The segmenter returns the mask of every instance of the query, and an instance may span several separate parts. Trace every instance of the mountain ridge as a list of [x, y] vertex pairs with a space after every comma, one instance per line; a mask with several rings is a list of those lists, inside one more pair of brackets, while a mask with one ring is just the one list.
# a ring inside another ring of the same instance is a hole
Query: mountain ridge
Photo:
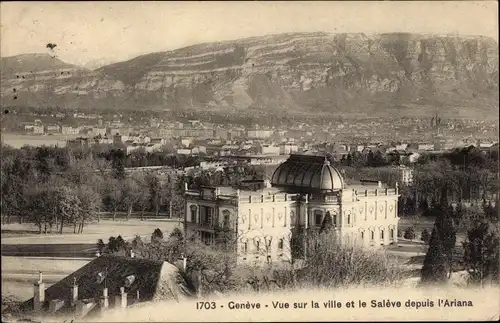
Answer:
[[[498, 106], [498, 45], [492, 38], [481, 36], [442, 36], [404, 33], [366, 34], [362, 33], [342, 34], [316, 32], [278, 34], [192, 45], [174, 50], [141, 55], [132, 59], [107, 65], [91, 70], [62, 62], [53, 64], [52, 78], [41, 77], [19, 80], [15, 73], [27, 68], [18, 67], [5, 70], [6, 63], [2, 57], [2, 105], [30, 105], [43, 104], [92, 109], [118, 108], [125, 109], [148, 108], [175, 111], [201, 110], [224, 114], [261, 113], [306, 113], [319, 114], [352, 113], [376, 114], [413, 113], [415, 108], [443, 107], [447, 110], [463, 110], [462, 114], [492, 113]], [[16, 88], [17, 98], [13, 99], [12, 88]], [[69, 75], [64, 75], [64, 69], [69, 69]]]

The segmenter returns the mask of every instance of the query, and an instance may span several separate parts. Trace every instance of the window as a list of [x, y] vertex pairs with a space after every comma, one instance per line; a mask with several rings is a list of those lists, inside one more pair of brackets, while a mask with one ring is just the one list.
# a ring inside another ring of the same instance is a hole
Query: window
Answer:
[[351, 216], [349, 213], [347, 216], [347, 224], [350, 224], [351, 222]]
[[374, 231], [371, 231], [371, 240], [374, 240]]
[[196, 223], [197, 223], [197, 206], [193, 205], [190, 207], [191, 217], [191, 222]]
[[332, 217], [334, 227], [335, 226], [337, 226], [337, 215], [335, 212]]
[[390, 231], [390, 238], [393, 239], [394, 239], [394, 229], [391, 228]]
[[381, 230], [380, 235], [380, 236], [383, 241], [384, 237], [384, 230]]
[[204, 206], [204, 215], [202, 219], [202, 224], [206, 225], [210, 225], [212, 224], [213, 212], [213, 208]]
[[267, 247], [270, 248], [272, 243], [272, 238], [269, 238], [268, 242], [267, 240]]
[[317, 210], [317, 211], [314, 212], [315, 221], [315, 225], [318, 226], [320, 226], [322, 224], [323, 216], [322, 211]]
[[278, 244], [278, 249], [282, 250], [283, 249], [283, 245], [284, 243], [283, 239], [279, 239]]
[[255, 241], [256, 250], [257, 252], [260, 251], [260, 241], [256, 240], [258, 241]]
[[361, 232], [361, 239], [364, 240], [364, 232]]
[[248, 244], [249, 243], [245, 242], [243, 244], [243, 252], [246, 253], [247, 253], [248, 249]]
[[229, 228], [230, 214], [231, 213], [227, 210], [225, 210], [222, 212], [223, 216], [223, 227], [225, 228]]
[[211, 245], [212, 243], [212, 234], [207, 232], [201, 232], [201, 238], [202, 242], [206, 244], [207, 245]]

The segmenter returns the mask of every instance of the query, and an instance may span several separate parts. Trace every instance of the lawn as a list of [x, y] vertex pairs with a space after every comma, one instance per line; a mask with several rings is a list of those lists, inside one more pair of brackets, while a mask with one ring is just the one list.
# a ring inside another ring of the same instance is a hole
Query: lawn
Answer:
[[2, 224], [1, 228], [2, 234], [1, 241], [1, 245], [30, 244], [95, 244], [98, 239], [108, 240], [110, 236], [122, 235], [123, 238], [128, 239], [132, 238], [136, 235], [143, 237], [149, 237], [156, 228], [160, 228], [164, 234], [168, 234], [176, 227], [182, 228], [182, 224], [177, 221], [167, 220], [149, 220], [141, 221], [138, 219], [131, 219], [129, 220], [119, 220], [115, 221], [109, 220], [105, 220], [87, 225], [82, 234], [73, 234], [73, 228], [66, 228], [63, 234], [54, 233], [42, 234], [38, 234], [38, 228], [33, 224], [28, 223], [22, 224], [15, 223], [9, 224]]

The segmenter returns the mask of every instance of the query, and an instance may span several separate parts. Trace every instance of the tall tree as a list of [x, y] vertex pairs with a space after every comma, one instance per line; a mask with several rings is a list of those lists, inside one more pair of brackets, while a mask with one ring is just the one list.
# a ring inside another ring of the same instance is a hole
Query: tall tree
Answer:
[[486, 218], [479, 218], [474, 221], [472, 226], [467, 233], [467, 239], [462, 243], [464, 248], [464, 263], [472, 283], [496, 282], [500, 279], [499, 272], [499, 268], [500, 260], [499, 256], [500, 250], [500, 240], [498, 224], [496, 225]]
[[436, 219], [429, 243], [429, 247], [425, 257], [421, 273], [421, 283], [442, 283], [446, 281], [451, 274], [452, 269], [453, 253], [456, 242], [456, 231], [452, 215], [446, 198], [447, 195], [446, 186], [441, 193], [442, 198], [438, 208], [439, 214]]

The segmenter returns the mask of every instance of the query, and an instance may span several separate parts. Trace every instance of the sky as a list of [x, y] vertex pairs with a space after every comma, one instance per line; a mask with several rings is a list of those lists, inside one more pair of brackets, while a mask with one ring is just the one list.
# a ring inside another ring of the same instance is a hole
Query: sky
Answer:
[[198, 43], [226, 40], [288, 32], [361, 32], [368, 33], [395, 32], [409, 32], [489, 36], [498, 41], [498, 5], [496, 1], [476, 1], [357, 2], [165, 2], [1, 2], [0, 7], [0, 53], [2, 57], [26, 53], [50, 53], [46, 46], [49, 42], [56, 44], [55, 53], [62, 61], [82, 65], [99, 65], [129, 59], [146, 53], [170, 50]]

